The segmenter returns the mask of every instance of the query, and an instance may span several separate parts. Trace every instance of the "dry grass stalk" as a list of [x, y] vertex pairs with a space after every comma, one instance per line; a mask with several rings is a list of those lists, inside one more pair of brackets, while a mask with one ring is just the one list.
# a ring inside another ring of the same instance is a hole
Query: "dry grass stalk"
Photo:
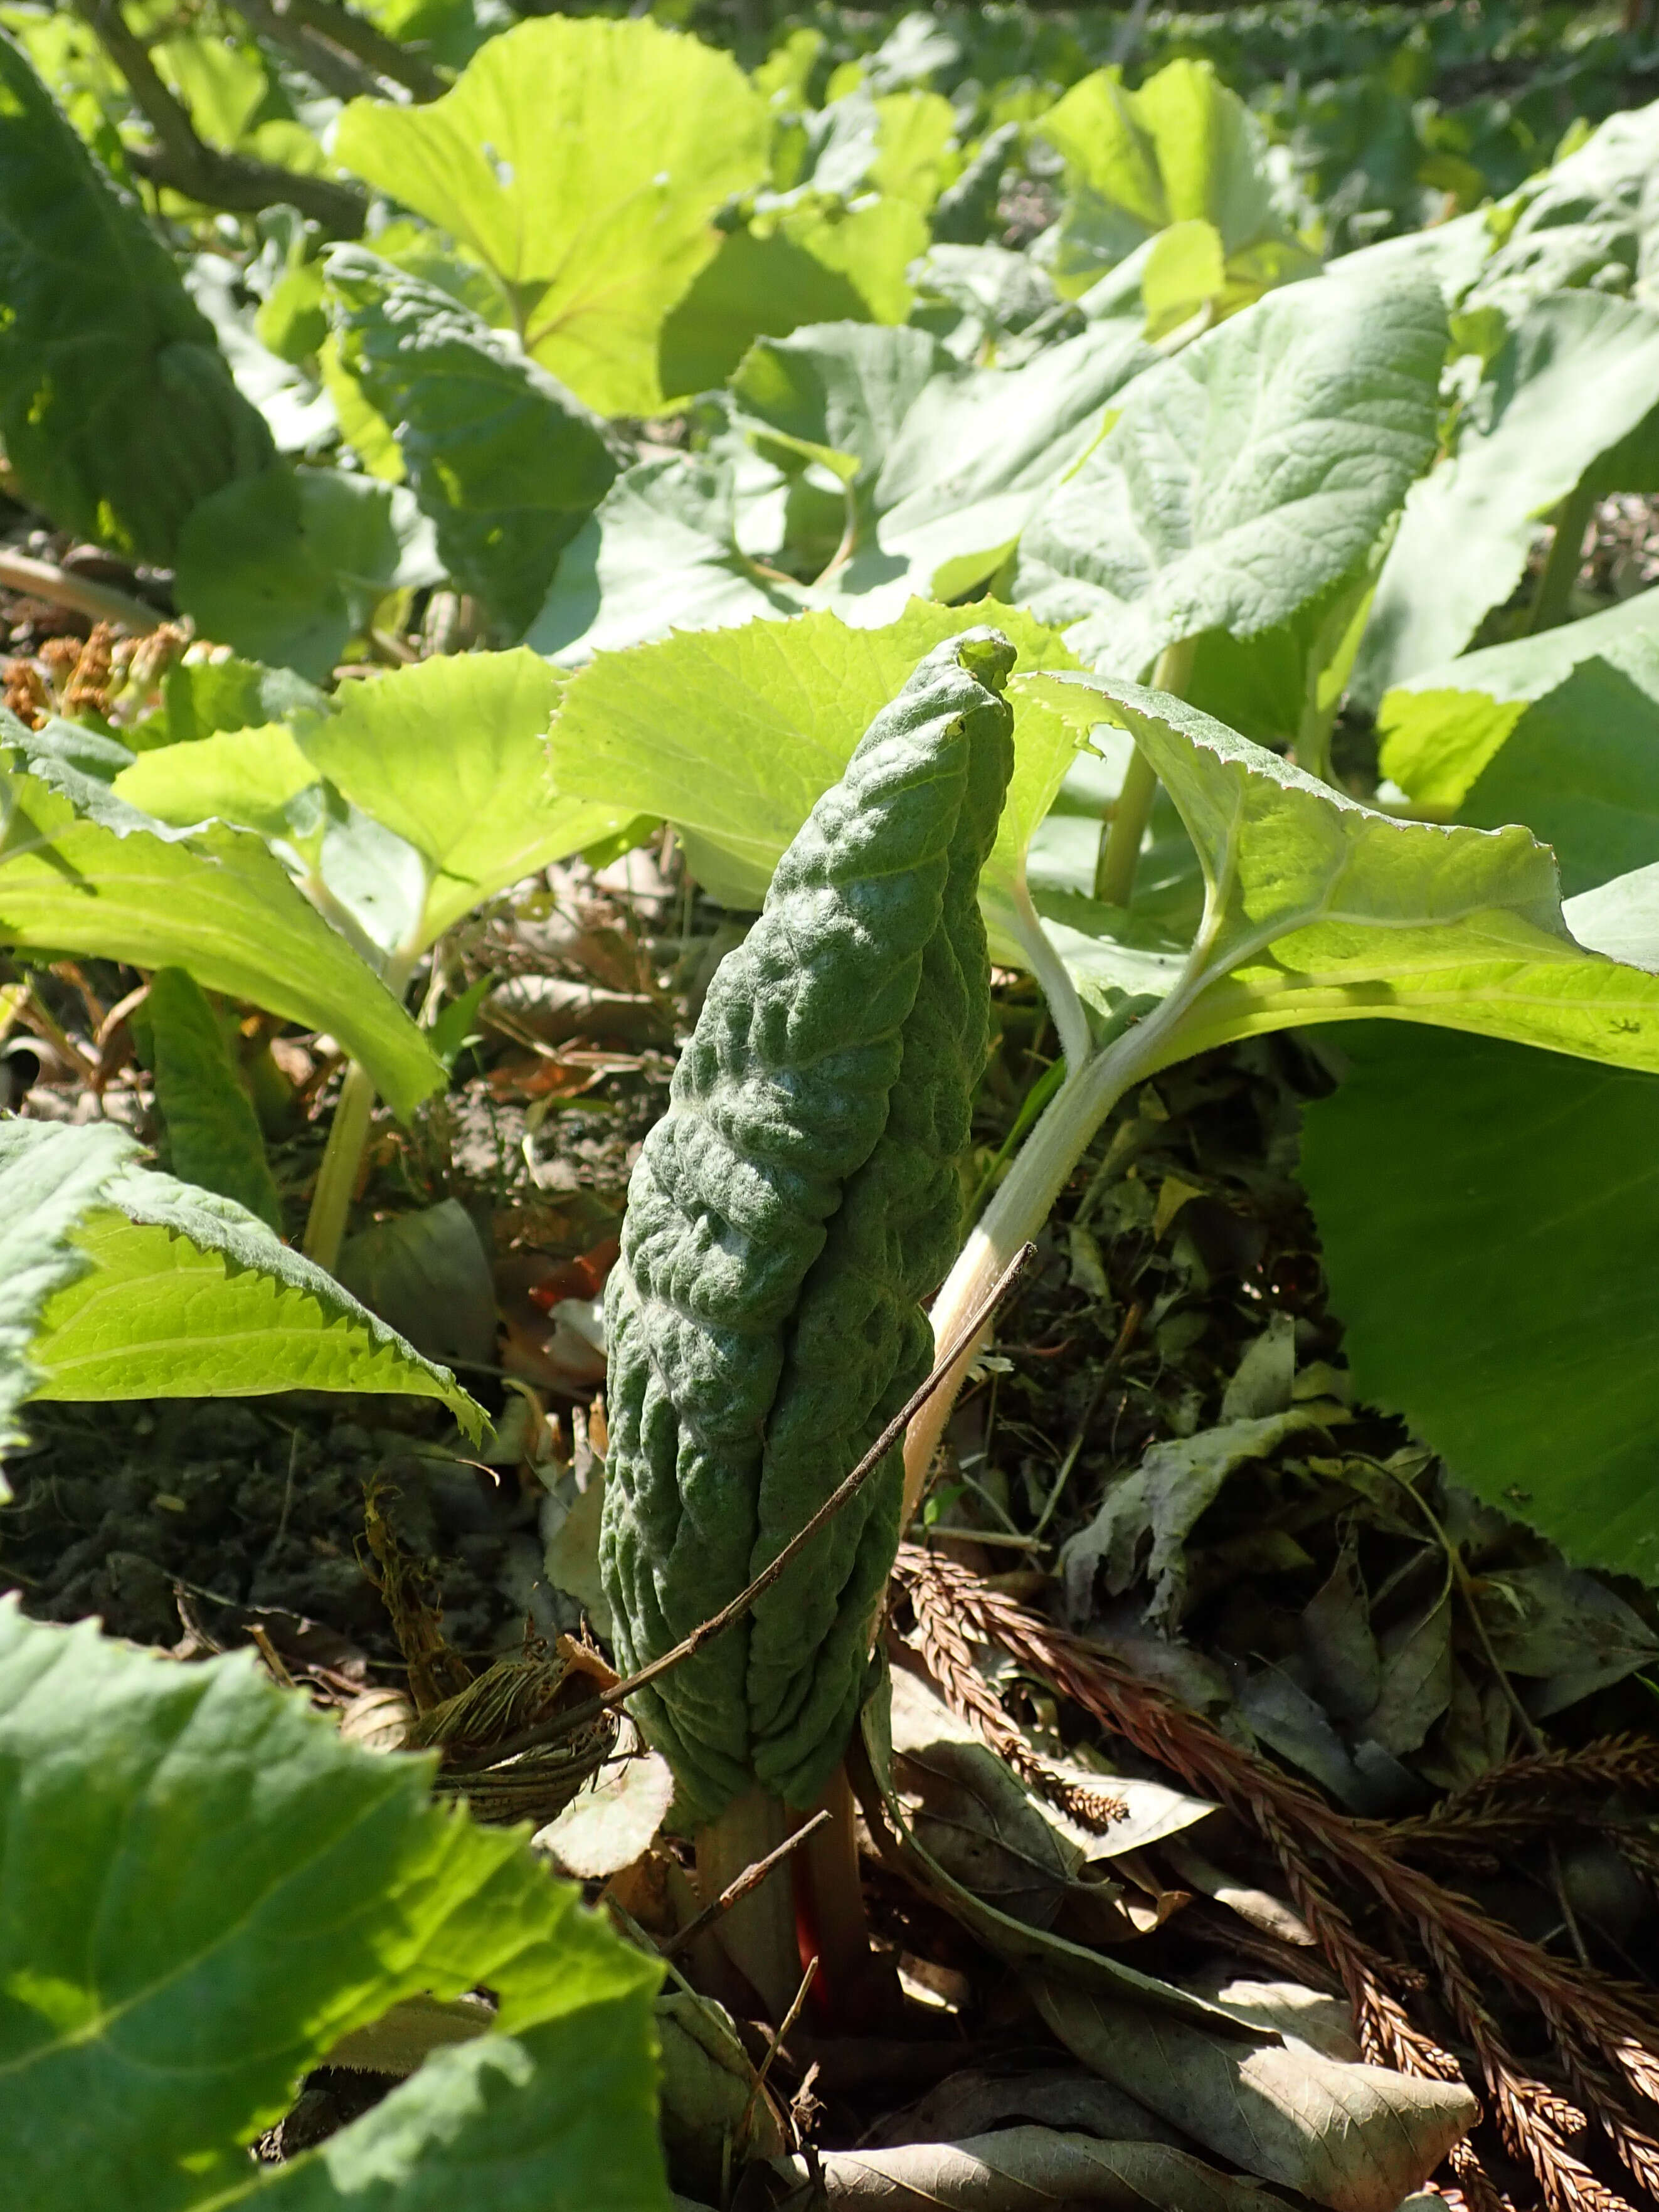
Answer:
[[[1267, 1766], [1157, 1687], [1127, 1674], [1085, 1640], [1054, 1628], [952, 1563], [909, 1545], [902, 1548], [896, 1571], [916, 1612], [920, 1637], [944, 1640], [928, 1617], [944, 1615], [959, 1635], [997, 1646], [1111, 1730], [1253, 1823], [1276, 1850], [1297, 1903], [1350, 1992], [1362, 2039], [1406, 2071], [1430, 2071], [1437, 2051], [1387, 2001], [1351, 1927], [1313, 1879], [1307, 1861], [1317, 1858], [1370, 1890], [1387, 1911], [1420, 1932], [1459, 2024], [1476, 2050], [1505, 2142], [1532, 2166], [1551, 2212], [1624, 2212], [1623, 2201], [1565, 2148], [1564, 2126], [1583, 2119], [1565, 2099], [1521, 2075], [1480, 1999], [1467, 1960], [1476, 1960], [1494, 1986], [1516, 1990], [1540, 2009], [1556, 2037], [1589, 2049], [1642, 2096], [1659, 2102], [1659, 2065], [1649, 2046], [1659, 2042], [1645, 1993], [1554, 1957], [1394, 1855], [1390, 1828], [1336, 1812], [1298, 1783]], [[1627, 1774], [1633, 1762], [1621, 1744], [1601, 1768]]]
[[1620, 2085], [1608, 2073], [1587, 2058], [1572, 2037], [1553, 2037], [1555, 2051], [1573, 2095], [1602, 2127], [1627, 2169], [1647, 2194], [1659, 2201], [1659, 2144], [1632, 2110]]
[[1659, 1795], [1659, 1741], [1629, 1735], [1601, 1739], [1581, 1747], [1549, 1752], [1517, 1759], [1482, 1777], [1419, 1817], [1390, 1823], [1389, 1834], [1396, 1847], [1443, 1844], [1461, 1850], [1476, 1839], [1496, 1846], [1549, 1826], [1561, 1818], [1565, 1802], [1579, 1794], [1642, 1797]]
[[1449, 2203], [1460, 2197], [1469, 2212], [1516, 2212], [1511, 2200], [1500, 2190], [1487, 2173], [1471, 2140], [1466, 2137], [1449, 2154], [1447, 2163], [1455, 2179], [1457, 2189], [1443, 2191]]
[[1035, 1788], [1085, 1824], [1103, 1830], [1126, 1814], [1125, 1801], [1108, 1790], [1091, 1788], [1056, 1770], [1033, 1750], [1021, 1729], [1009, 1718], [998, 1696], [975, 1665], [970, 1645], [951, 1616], [939, 1608], [918, 1609], [915, 1648], [953, 1711], [976, 1729], [988, 1745]]

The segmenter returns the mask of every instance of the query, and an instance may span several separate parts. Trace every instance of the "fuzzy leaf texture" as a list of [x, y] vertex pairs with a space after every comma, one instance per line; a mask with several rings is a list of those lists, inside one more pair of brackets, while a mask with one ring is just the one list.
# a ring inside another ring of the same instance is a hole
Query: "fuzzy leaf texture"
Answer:
[[[927, 1373], [933, 1339], [920, 1302], [947, 1270], [962, 1225], [958, 1164], [988, 1036], [988, 962], [975, 894], [1012, 769], [1012, 712], [1001, 696], [1014, 652], [1001, 635], [983, 628], [940, 643], [881, 712], [779, 861], [760, 920], [718, 972], [674, 1080], [669, 1112], [648, 1135], [631, 1181], [621, 1257], [608, 1286], [611, 1444], [600, 1559], [625, 1671], [653, 1661], [738, 1595], [805, 1524]], [[637, 1699], [642, 1724], [672, 1762], [686, 1805], [706, 1820], [754, 1782], [799, 1806], [813, 1802], [841, 1754], [862, 1689], [869, 1622], [897, 1546], [902, 1471], [897, 1450], [748, 1614]]]

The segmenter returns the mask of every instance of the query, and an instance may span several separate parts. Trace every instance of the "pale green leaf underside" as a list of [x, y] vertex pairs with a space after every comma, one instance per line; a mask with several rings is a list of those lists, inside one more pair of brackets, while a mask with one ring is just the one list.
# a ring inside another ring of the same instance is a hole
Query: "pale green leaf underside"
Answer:
[[[777, 861], [822, 792], [840, 777], [860, 736], [928, 650], [945, 638], [986, 623], [1008, 635], [1026, 668], [1076, 666], [1060, 638], [1023, 611], [987, 599], [951, 609], [914, 599], [900, 620], [882, 629], [854, 629], [822, 610], [787, 622], [754, 621], [740, 629], [688, 634], [599, 658], [572, 680], [552, 728], [553, 775], [562, 789], [672, 820], [685, 836], [695, 872], [728, 904], [759, 906]], [[1015, 708], [1015, 770], [985, 882], [1001, 889], [1020, 878], [1026, 842], [1048, 807], [1095, 712], [1072, 694], [1056, 708], [1028, 696]]]
[[676, 455], [642, 461], [623, 475], [562, 555], [548, 599], [526, 635], [530, 647], [564, 665], [579, 665], [602, 651], [617, 651], [683, 629], [741, 624], [752, 617], [796, 613], [808, 602], [807, 588], [758, 569], [738, 545], [732, 468], [699, 455]]
[[1570, 896], [1646, 864], [1659, 852], [1659, 591], [1650, 591], [1601, 614], [1452, 662], [1387, 694], [1382, 705], [1382, 767], [1419, 804], [1455, 808], [1461, 819], [1486, 828], [1520, 819], [1554, 848]]
[[9, 778], [18, 804], [5, 856], [0, 858], [0, 935], [15, 943], [126, 962], [145, 969], [179, 964], [204, 986], [337, 1036], [374, 1076], [378, 1088], [399, 1115], [406, 1115], [442, 1080], [443, 1071], [414, 1024], [343, 939], [325, 924], [258, 839], [216, 824], [186, 844], [137, 831], [123, 836], [75, 815], [70, 804], [31, 776]]
[[343, 690], [335, 714], [302, 727], [298, 741], [307, 757], [353, 803], [419, 852], [431, 878], [420, 929], [422, 944], [429, 944], [483, 899], [556, 860], [614, 834], [640, 809], [560, 795], [550, 781], [546, 734], [563, 679], [534, 653], [519, 647], [509, 652], [440, 657]]
[[[1340, 1037], [1355, 1066], [1334, 1095], [1307, 1107], [1302, 1164], [1358, 1388], [1368, 1401], [1401, 1413], [1455, 1477], [1504, 1513], [1526, 1519], [1577, 1562], [1659, 1581], [1659, 1398], [1652, 1317], [1659, 1301], [1659, 1173], [1652, 1137], [1659, 1088], [1646, 1075], [1522, 1052], [1486, 1039], [1432, 1038], [1361, 1027]], [[1409, 1172], [1388, 1175], [1386, 1205], [1378, 1202], [1379, 1162], [1409, 1161]]]
[[446, 96], [422, 107], [356, 100], [339, 119], [333, 150], [341, 164], [452, 234], [495, 274], [514, 302], [526, 351], [601, 413], [650, 413], [662, 405], [656, 350], [662, 322], [719, 246], [711, 219], [726, 199], [762, 181], [771, 131], [769, 108], [729, 57], [649, 21], [556, 18], [526, 22], [488, 41]]
[[[7, 1836], [7, 1910], [0, 1928], [0, 2136], [7, 2145], [8, 2187], [35, 2212], [120, 2203], [129, 2212], [174, 2212], [275, 2197], [295, 2206], [371, 2205], [387, 2212], [458, 2201], [455, 2185], [493, 2142], [509, 2179], [492, 2205], [669, 2212], [653, 2124], [650, 1997], [659, 1970], [582, 1910], [574, 1887], [551, 1881], [515, 1835], [442, 1813], [429, 1804], [426, 1762], [356, 1752], [305, 1704], [258, 1678], [245, 1655], [186, 1668], [102, 1638], [90, 1622], [69, 1631], [32, 1622], [0, 1607], [0, 1824]], [[374, 2113], [276, 2174], [252, 2165], [244, 2146], [290, 2104], [297, 2082], [340, 2039], [418, 1991], [453, 1996], [483, 1982], [500, 1992], [502, 2031], [420, 2075]], [[478, 2123], [458, 2083], [495, 2076], [494, 2130]]]
[[1589, 289], [1549, 295], [1532, 307], [1495, 360], [1480, 393], [1466, 409], [1454, 453], [1413, 489], [1383, 571], [1356, 674], [1356, 694], [1369, 702], [1418, 671], [1440, 665], [1462, 649], [1489, 609], [1502, 605], [1522, 578], [1536, 522], [1573, 490], [1588, 468], [1650, 414], [1659, 384], [1659, 316], [1636, 304]]
[[1486, 830], [1401, 822], [1361, 806], [1177, 700], [1110, 678], [1038, 675], [1014, 685], [1050, 698], [1082, 686], [1113, 703], [1173, 796], [1203, 863], [1210, 899], [1182, 1017], [1170, 1032], [1166, 1061], [1235, 1038], [1316, 1021], [1382, 1015], [1503, 1037], [1615, 1065], [1659, 1070], [1659, 977], [1583, 949], [1564, 923], [1553, 855], [1522, 827]]

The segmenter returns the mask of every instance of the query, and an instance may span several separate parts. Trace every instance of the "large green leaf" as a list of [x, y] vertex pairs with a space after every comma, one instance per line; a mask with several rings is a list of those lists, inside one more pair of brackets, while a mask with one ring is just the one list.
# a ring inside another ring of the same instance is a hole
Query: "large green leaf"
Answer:
[[1047, 622], [1075, 625], [1069, 640], [1085, 661], [1135, 674], [1164, 647], [1218, 629], [1244, 637], [1285, 623], [1328, 586], [1355, 570], [1434, 451], [1438, 374], [1446, 337], [1438, 289], [1416, 275], [1358, 284], [1334, 275], [1273, 295], [1189, 347], [1136, 385], [1113, 429], [1032, 518], [1022, 539], [1016, 591]]
[[[898, 621], [879, 629], [853, 629], [828, 610], [809, 612], [789, 623], [752, 622], [742, 628], [685, 635], [599, 658], [571, 680], [552, 726], [553, 775], [559, 789], [672, 821], [683, 836], [693, 870], [716, 896], [738, 907], [760, 905], [777, 861], [823, 790], [840, 778], [859, 738], [927, 653], [946, 638], [988, 623], [1012, 639], [1026, 669], [1075, 667], [1061, 641], [1024, 612], [988, 599], [953, 608], [914, 599]], [[1095, 710], [1073, 693], [1058, 712], [1027, 696], [1015, 708], [1015, 767], [994, 850], [981, 878], [1001, 957], [1026, 957], [1008, 937], [1005, 902], [1023, 896], [1025, 847], [1073, 758]]]
[[646, 460], [624, 473], [564, 554], [546, 602], [525, 641], [538, 653], [564, 665], [578, 665], [596, 653], [665, 636], [672, 628], [695, 629], [742, 623], [753, 617], [795, 612], [808, 603], [805, 589], [758, 563], [738, 545], [733, 465], [729, 460], [678, 454]]
[[230, 657], [177, 663], [163, 677], [161, 713], [122, 732], [137, 749], [203, 739], [218, 732], [240, 730], [283, 720], [303, 709], [323, 710], [325, 696], [290, 671]]
[[759, 439], [808, 462], [817, 462], [849, 486], [872, 484], [902, 426], [932, 380], [954, 366], [942, 347], [925, 331], [847, 324], [805, 329], [790, 338], [757, 342], [732, 380], [739, 415]]
[[1480, 1038], [1429, 1036], [1364, 1024], [1340, 1034], [1352, 1067], [1334, 1095], [1307, 1108], [1301, 1169], [1317, 1218], [1332, 1293], [1358, 1389], [1367, 1401], [1402, 1413], [1459, 1481], [1551, 1538], [1574, 1560], [1659, 1581], [1659, 1388], [1654, 1315], [1659, 1309], [1659, 1177], [1654, 1139], [1659, 1088], [1650, 1075], [1589, 1065]]
[[[1385, 566], [1356, 672], [1356, 693], [1374, 703], [1389, 686], [1448, 660], [1464, 648], [1486, 612], [1505, 602], [1522, 577], [1536, 524], [1572, 492], [1586, 473], [1650, 416], [1659, 386], [1659, 313], [1600, 291], [1546, 295], [1530, 307], [1498, 352], [1477, 391], [1460, 411], [1452, 452], [1411, 495]], [[1649, 471], [1632, 465], [1610, 489], [1643, 489]]]
[[489, 41], [444, 98], [421, 107], [355, 100], [337, 124], [333, 154], [346, 167], [456, 236], [505, 286], [526, 352], [601, 413], [649, 414], [663, 404], [656, 356], [662, 321], [718, 247], [711, 218], [725, 200], [760, 183], [765, 172], [770, 120], [767, 106], [729, 58], [649, 21], [556, 18], [526, 22]]
[[829, 545], [852, 523], [833, 572], [817, 587], [797, 583], [778, 563], [797, 553], [782, 529], [762, 544], [739, 525], [736, 470], [730, 457], [653, 459], [627, 472], [571, 546], [527, 642], [567, 664], [682, 629], [740, 623], [753, 616], [830, 604], [854, 623], [892, 620], [912, 592], [952, 599], [984, 586], [1005, 560], [1027, 516], [1097, 437], [1114, 395], [1154, 357], [1132, 336], [1103, 327], [1054, 347], [1018, 371], [963, 368], [922, 331], [842, 323], [752, 347], [733, 386], [740, 420], [757, 445], [795, 471], [816, 462], [846, 485], [846, 512], [836, 514]]
[[[11, 1604], [0, 1610], [0, 1822], [7, 1837], [7, 1909], [0, 1927], [0, 2117], [10, 2191], [33, 2212], [173, 2211], [267, 2203], [310, 2212], [417, 2212], [466, 2201], [515, 2212], [670, 2212], [655, 2134], [651, 2000], [661, 1970], [583, 1909], [575, 1887], [551, 1880], [518, 1835], [441, 1812], [428, 1802], [428, 1762], [356, 1751], [301, 1698], [275, 1690], [242, 1654], [187, 1667], [103, 1639], [91, 1623], [68, 1630], [29, 1622]], [[453, 1998], [483, 1983], [500, 1996], [495, 2033], [437, 2056], [367, 2118], [279, 2170], [255, 2166], [246, 2146], [290, 2103], [301, 2077], [339, 2040], [413, 1995]]]
[[791, 339], [757, 343], [732, 380], [738, 417], [758, 443], [826, 466], [847, 485], [850, 529], [833, 582], [837, 599], [897, 585], [944, 599], [983, 586], [1009, 556], [1028, 518], [1098, 438], [1115, 397], [1158, 358], [1133, 335], [1108, 325], [1082, 333], [1012, 370], [964, 368], [922, 331], [842, 325], [798, 331]]
[[277, 467], [226, 487], [193, 508], [179, 535], [176, 594], [201, 631], [256, 661], [283, 665], [319, 684], [329, 679], [349, 640], [367, 626], [380, 598], [395, 587], [434, 583], [442, 576], [426, 524], [407, 489], [335, 469]]
[[156, 562], [171, 562], [185, 516], [207, 495], [268, 465], [274, 450], [264, 419], [238, 392], [208, 322], [188, 298], [172, 259], [131, 199], [115, 187], [57, 109], [9, 34], [0, 29], [0, 127], [6, 143], [0, 190], [0, 446], [30, 498], [60, 526]]
[[182, 965], [204, 986], [336, 1036], [374, 1075], [378, 1089], [404, 1115], [442, 1081], [443, 1070], [407, 1014], [343, 939], [324, 922], [258, 838], [215, 824], [185, 840], [136, 814], [119, 830], [78, 815], [72, 802], [32, 774], [0, 770], [0, 801], [9, 822], [0, 852], [0, 937], [14, 944], [123, 961], [148, 969]]
[[1306, 1023], [1382, 1015], [1538, 1045], [1594, 1060], [1659, 1072], [1659, 977], [1583, 948], [1563, 919], [1553, 854], [1521, 826], [1490, 831], [1403, 822], [1360, 805], [1176, 699], [1115, 679], [1060, 674], [1016, 678], [1010, 690], [1060, 702], [1079, 689], [1110, 702], [1175, 799], [1205, 871], [1206, 911], [1188, 966], [1160, 1016], [1159, 1065], [1233, 1039]]
[[1570, 895], [1644, 865], [1659, 854], [1659, 591], [1654, 589], [1595, 617], [1455, 659], [1386, 693], [1379, 712], [1382, 768], [1418, 804], [1455, 810], [1460, 818], [1486, 827], [1521, 819], [1554, 848]]
[[1494, 307], [1512, 324], [1546, 292], [1600, 283], [1616, 288], [1641, 266], [1651, 214], [1646, 204], [1648, 183], [1659, 155], [1659, 101], [1633, 112], [1616, 112], [1603, 121], [1582, 146], [1532, 177], [1481, 217], [1493, 247], [1464, 304], [1471, 311]]
[[137, 1166], [137, 1144], [114, 1127], [0, 1121], [0, 1192], [5, 1199], [0, 1252], [6, 1262], [0, 1309], [0, 1443], [15, 1440], [16, 1408], [27, 1396], [74, 1401], [255, 1395], [292, 1389], [378, 1392], [439, 1398], [476, 1437], [483, 1416], [447, 1370], [433, 1365], [312, 1263], [285, 1247], [269, 1227], [234, 1202]]
[[901, 199], [874, 199], [853, 209], [810, 198], [725, 234], [717, 252], [663, 323], [659, 347], [659, 381], [665, 395], [691, 394], [722, 385], [756, 337], [787, 335], [804, 325], [845, 320], [902, 321], [913, 299], [905, 270], [927, 246], [927, 223], [919, 210]]
[[362, 248], [341, 247], [329, 258], [331, 292], [343, 306], [339, 356], [370, 404], [392, 428], [416, 497], [435, 526], [439, 555], [456, 584], [480, 599], [507, 634], [520, 636], [545, 599], [561, 552], [613, 483], [617, 467], [592, 416], [550, 375], [518, 351], [515, 343], [434, 285], [404, 273]]
[[1252, 242], [1275, 226], [1271, 191], [1263, 165], [1265, 136], [1241, 100], [1219, 82], [1211, 64], [1179, 59], [1153, 75], [1138, 92], [1125, 89], [1121, 68], [1099, 70], [1081, 80], [1040, 118], [1037, 132], [1062, 155], [1077, 180], [1120, 212], [1124, 226], [1124, 253], [1175, 222], [1204, 219], [1219, 230], [1228, 252]]
[[549, 776], [546, 732], [562, 686], [560, 676], [532, 652], [440, 656], [344, 690], [334, 715], [304, 725], [298, 741], [307, 757], [350, 802], [414, 848], [428, 870], [428, 887], [417, 934], [423, 948], [484, 899], [551, 862], [613, 835], [642, 810], [604, 793], [598, 799], [556, 793]]
[[[1295, 238], [1276, 209], [1262, 127], [1236, 93], [1222, 84], [1208, 61], [1181, 58], [1152, 75], [1138, 91], [1127, 91], [1115, 65], [1084, 77], [1040, 118], [1036, 129], [1066, 161], [1068, 204], [1042, 250], [1066, 296], [1074, 296], [1148, 240], [1158, 240], [1143, 278], [1150, 322], [1173, 324], [1208, 302], [1219, 313], [1242, 305], [1272, 283], [1312, 272], [1317, 261]], [[1180, 301], [1173, 317], [1158, 318], [1155, 310], [1158, 289]], [[1194, 250], [1209, 268], [1194, 283], [1191, 266]], [[1169, 264], [1176, 258], [1188, 264], [1177, 276]]]
[[224, 730], [200, 738], [161, 745], [140, 756], [115, 776], [112, 787], [118, 797], [167, 824], [184, 829], [212, 819], [253, 830], [269, 841], [289, 838], [295, 824], [291, 802], [319, 782], [319, 773], [300, 749], [285, 722]]

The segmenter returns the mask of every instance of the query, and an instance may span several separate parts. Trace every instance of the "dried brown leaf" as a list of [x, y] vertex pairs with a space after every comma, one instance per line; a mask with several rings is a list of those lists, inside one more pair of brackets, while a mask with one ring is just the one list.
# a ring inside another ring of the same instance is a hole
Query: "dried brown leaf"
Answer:
[[1032, 1983], [1032, 1992], [1050, 2026], [1075, 2056], [1228, 2162], [1306, 2195], [1334, 2212], [1390, 2212], [1428, 2177], [1478, 2117], [1476, 2100], [1463, 2087], [1324, 2057], [1309, 2044], [1281, 2039], [1243, 2046], [1184, 2021], [1151, 2018], [1127, 2005], [1054, 1984]]
[[775, 2171], [800, 2183], [800, 2193], [783, 2199], [787, 2206], [827, 2202], [830, 2206], [882, 2208], [882, 2212], [1065, 2212], [1065, 2208], [1089, 2205], [1121, 2208], [1121, 2212], [1283, 2212], [1278, 2200], [1246, 2180], [1220, 2173], [1190, 2154], [1163, 2145], [1104, 2142], [1087, 2136], [1026, 2125], [958, 2142], [910, 2145], [891, 2149], [827, 2152], [818, 2160], [823, 2197], [815, 2197], [805, 2159], [775, 2161]]

